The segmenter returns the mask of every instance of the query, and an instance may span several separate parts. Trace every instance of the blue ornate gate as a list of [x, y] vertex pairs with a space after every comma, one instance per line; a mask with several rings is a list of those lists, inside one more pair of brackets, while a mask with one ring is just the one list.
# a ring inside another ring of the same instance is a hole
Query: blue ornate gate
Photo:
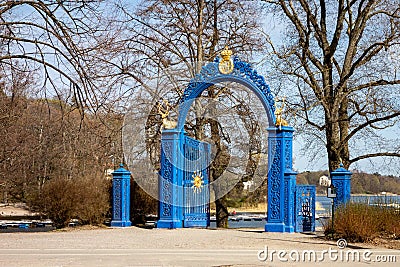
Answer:
[[[201, 71], [192, 79], [186, 88], [180, 101], [178, 111], [178, 118], [176, 128], [162, 130], [162, 150], [160, 180], [160, 219], [156, 226], [160, 228], [175, 228], [208, 225], [208, 207], [209, 193], [207, 165], [203, 164], [209, 162], [209, 145], [195, 140], [184, 135], [184, 127], [187, 115], [194, 100], [201, 95], [203, 91], [213, 85], [227, 81], [241, 84], [254, 92], [263, 105], [268, 117], [268, 141], [268, 216], [265, 230], [272, 232], [315, 231], [315, 187], [305, 186], [295, 186], [296, 174], [292, 169], [292, 150], [293, 128], [282, 123], [281, 110], [276, 109], [274, 98], [269, 87], [264, 78], [253, 69], [249, 63], [241, 61], [236, 57], [230, 58], [232, 52], [226, 49], [221, 53], [222, 59], [218, 58], [202, 67]], [[275, 115], [280, 116], [278, 121]]]
[[315, 211], [316, 191], [316, 187], [313, 185], [297, 185], [295, 195], [295, 232], [315, 232]]
[[[204, 168], [205, 163], [201, 161], [204, 160], [208, 163], [211, 152], [210, 144], [196, 140], [185, 135], [183, 142], [184, 160], [183, 189], [184, 198], [183, 217], [183, 227], [205, 227], [209, 226], [210, 219], [209, 206], [210, 197], [209, 192], [209, 175], [208, 168]], [[205, 159], [200, 156], [205, 155]]]
[[159, 193], [160, 199], [158, 228], [204, 227], [209, 226], [209, 193], [208, 170], [210, 155], [210, 144], [199, 141], [184, 135], [184, 132], [176, 129], [164, 129], [162, 133], [161, 160], [161, 165], [159, 185]]

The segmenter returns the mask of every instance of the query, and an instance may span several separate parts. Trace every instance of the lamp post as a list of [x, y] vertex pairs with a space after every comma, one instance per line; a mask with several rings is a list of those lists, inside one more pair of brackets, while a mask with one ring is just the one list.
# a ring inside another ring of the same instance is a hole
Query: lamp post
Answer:
[[333, 238], [334, 222], [334, 198], [336, 198], [336, 187], [335, 187], [332, 182], [331, 184], [328, 188], [327, 186], [327, 197], [331, 199], [332, 207], [332, 236]]
[[388, 205], [387, 200], [387, 192], [381, 192], [382, 196], [383, 194], [384, 196], [385, 207], [387, 207], [387, 203]]
[[267, 216], [267, 198], [268, 197], [264, 196], [264, 200], [265, 208], [264, 206], [265, 212], [265, 219]]

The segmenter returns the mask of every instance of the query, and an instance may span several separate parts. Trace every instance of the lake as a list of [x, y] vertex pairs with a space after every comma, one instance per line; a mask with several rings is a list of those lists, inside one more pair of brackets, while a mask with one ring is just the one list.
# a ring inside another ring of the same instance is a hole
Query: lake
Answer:
[[[351, 197], [351, 201], [359, 203], [380, 204], [386, 204], [395, 203], [400, 204], [400, 196], [371, 195], [355, 195]], [[260, 228], [264, 229], [265, 223], [266, 225], [266, 220], [264, 219], [257, 221], [252, 220], [248, 221], [243, 220], [235, 221], [231, 220], [234, 216], [230, 216], [229, 224], [229, 228]], [[324, 196], [316, 196], [316, 213], [321, 217], [326, 216], [330, 216], [332, 204], [331, 199]], [[242, 215], [251, 216], [259, 215], [260, 214], [248, 213], [242, 213]], [[216, 223], [212, 221], [210, 224], [210, 228], [216, 228]], [[316, 227], [322, 226], [320, 220], [316, 220]]]

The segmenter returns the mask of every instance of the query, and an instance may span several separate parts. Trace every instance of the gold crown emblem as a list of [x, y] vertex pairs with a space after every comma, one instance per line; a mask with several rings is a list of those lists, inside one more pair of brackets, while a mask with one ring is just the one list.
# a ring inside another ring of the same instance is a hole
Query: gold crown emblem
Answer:
[[229, 47], [225, 46], [224, 50], [220, 52], [222, 59], [218, 65], [219, 71], [223, 74], [228, 74], [232, 72], [234, 68], [234, 64], [232, 58], [231, 60], [232, 51], [227, 48]]
[[224, 50], [221, 52], [221, 55], [224, 60], [229, 60], [231, 55], [232, 55], [232, 51], [228, 49], [228, 46], [225, 46]]

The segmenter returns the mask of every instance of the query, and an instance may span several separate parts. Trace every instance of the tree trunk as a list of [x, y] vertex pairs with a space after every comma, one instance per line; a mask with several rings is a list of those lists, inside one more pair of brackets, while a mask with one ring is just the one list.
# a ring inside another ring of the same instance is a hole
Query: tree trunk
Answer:
[[344, 168], [349, 169], [349, 153], [348, 142], [341, 142], [347, 137], [348, 133], [349, 125], [348, 110], [348, 99], [344, 98], [341, 103], [338, 109], [338, 118], [325, 116], [326, 124], [326, 131], [327, 149], [328, 157], [329, 171], [331, 172], [338, 168], [342, 162]]
[[348, 142], [343, 141], [348, 135], [349, 125], [350, 123], [348, 115], [348, 98], [344, 98], [340, 106], [339, 111], [339, 117], [340, 139], [341, 142], [340, 147], [340, 157], [342, 162], [344, 166], [344, 168], [348, 169], [350, 164], [349, 157], [350, 157], [349, 152]]
[[338, 122], [332, 122], [331, 119], [326, 116], [325, 115], [326, 125], [326, 145], [328, 157], [329, 172], [331, 172], [338, 168], [341, 161], [340, 156], [338, 152], [337, 145], [339, 144], [340, 140], [339, 135]]
[[216, 224], [218, 228], [228, 228], [228, 217], [229, 215], [226, 203], [226, 194], [224, 197], [215, 200], [216, 208]]
[[[210, 182], [216, 181], [223, 173], [226, 167], [227, 163], [226, 158], [229, 158], [224, 151], [223, 143], [221, 141], [221, 137], [218, 122], [211, 118], [211, 119], [207, 119], [211, 129], [211, 138], [215, 146], [216, 150], [215, 158], [211, 164], [210, 169]], [[216, 198], [215, 202], [216, 206], [216, 217], [217, 227], [226, 228], [228, 227], [228, 212], [226, 204], [226, 195], [218, 199], [220, 188], [217, 187], [222, 186], [214, 182], [213, 188]], [[208, 91], [208, 95], [210, 98], [214, 98], [214, 88], [210, 87]], [[210, 106], [211, 117], [212, 117], [214, 108], [215, 102], [212, 102]]]

